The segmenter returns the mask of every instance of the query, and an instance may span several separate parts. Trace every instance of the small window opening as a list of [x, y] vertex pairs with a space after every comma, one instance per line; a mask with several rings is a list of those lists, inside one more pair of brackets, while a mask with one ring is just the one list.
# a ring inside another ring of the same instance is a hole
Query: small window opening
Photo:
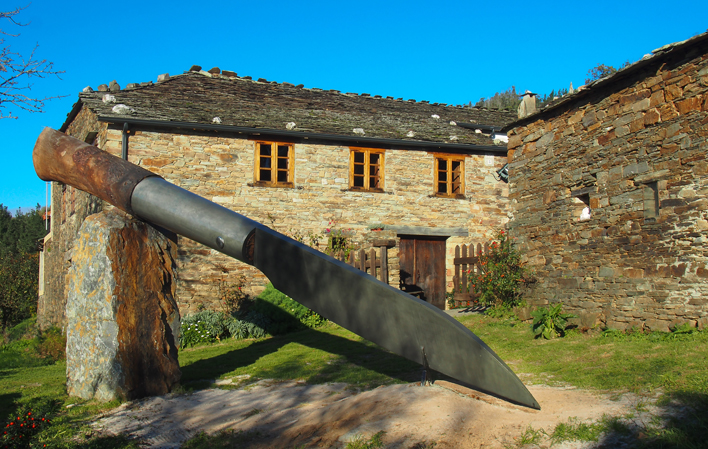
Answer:
[[577, 220], [581, 222], [590, 220], [592, 215], [592, 211], [590, 207], [590, 201], [589, 194], [582, 194], [573, 197], [574, 210], [576, 211]]
[[658, 182], [650, 182], [652, 183], [645, 184], [643, 188], [643, 195], [644, 217], [646, 219], [655, 219], [659, 217], [659, 213], [660, 207], [658, 191]]

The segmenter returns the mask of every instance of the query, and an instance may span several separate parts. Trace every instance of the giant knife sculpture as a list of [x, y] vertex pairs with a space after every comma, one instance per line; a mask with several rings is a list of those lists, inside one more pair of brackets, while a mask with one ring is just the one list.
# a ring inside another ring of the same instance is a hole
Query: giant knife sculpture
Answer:
[[258, 268], [264, 273], [276, 288], [326, 318], [395, 353], [452, 377], [476, 389], [515, 403], [538, 409], [539, 404], [509, 367], [482, 341], [468, 329], [435, 307], [388, 285], [361, 271], [283, 235], [261, 224], [174, 185], [153, 173], [64, 134], [47, 128], [40, 135], [34, 148], [33, 159], [36, 172], [42, 180], [63, 182], [92, 194], [139, 218], [177, 233]]

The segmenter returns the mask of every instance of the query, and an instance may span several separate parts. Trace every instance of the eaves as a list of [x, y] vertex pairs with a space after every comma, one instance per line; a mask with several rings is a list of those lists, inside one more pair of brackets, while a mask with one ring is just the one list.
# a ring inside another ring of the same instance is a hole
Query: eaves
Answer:
[[274, 129], [246, 127], [226, 125], [168, 121], [109, 116], [98, 116], [98, 121], [114, 125], [121, 129], [138, 130], [163, 130], [173, 132], [177, 131], [191, 133], [228, 134], [247, 139], [266, 139], [281, 140], [296, 143], [304, 143], [353, 146], [389, 149], [402, 149], [470, 154], [495, 153], [506, 155], [506, 146], [463, 144], [428, 141], [353, 136]]

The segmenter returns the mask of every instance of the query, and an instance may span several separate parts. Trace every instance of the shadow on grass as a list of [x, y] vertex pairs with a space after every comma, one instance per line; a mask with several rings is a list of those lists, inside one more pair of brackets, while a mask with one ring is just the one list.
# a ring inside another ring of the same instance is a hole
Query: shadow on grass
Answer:
[[708, 448], [708, 395], [701, 393], [673, 393], [668, 403], [660, 406], [658, 412], [650, 415], [640, 413], [631, 420], [618, 420], [609, 423], [609, 430], [598, 443], [597, 448], [611, 448], [622, 447], [647, 449], [684, 448], [689, 449]]
[[[421, 366], [402, 357], [388, 352], [369, 342], [361, 341], [353, 341], [333, 334], [312, 329], [308, 329], [259, 341], [248, 346], [206, 359], [199, 360], [181, 368], [183, 384], [205, 379], [217, 378], [225, 374], [253, 364], [273, 354], [273, 364], [267, 363], [267, 373], [269, 378], [280, 379], [303, 379], [309, 383], [320, 383], [334, 381], [347, 381], [345, 372], [358, 368], [362, 371], [368, 371], [380, 374], [379, 378], [389, 377], [404, 382], [420, 380]], [[294, 343], [340, 356], [326, 362], [314, 363], [294, 350], [291, 354], [278, 357], [274, 355], [286, 346]]]
[[21, 398], [21, 393], [8, 393], [6, 394], [0, 394], [0, 420], [4, 420], [9, 417], [11, 413], [15, 411], [16, 405], [16, 401]]

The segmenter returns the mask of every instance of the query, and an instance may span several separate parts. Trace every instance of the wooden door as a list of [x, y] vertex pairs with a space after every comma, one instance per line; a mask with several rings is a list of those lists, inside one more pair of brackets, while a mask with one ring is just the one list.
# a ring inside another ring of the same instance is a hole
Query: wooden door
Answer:
[[445, 259], [445, 238], [423, 237], [401, 237], [399, 255], [400, 267], [401, 289], [422, 299], [441, 309], [445, 309], [446, 280]]

